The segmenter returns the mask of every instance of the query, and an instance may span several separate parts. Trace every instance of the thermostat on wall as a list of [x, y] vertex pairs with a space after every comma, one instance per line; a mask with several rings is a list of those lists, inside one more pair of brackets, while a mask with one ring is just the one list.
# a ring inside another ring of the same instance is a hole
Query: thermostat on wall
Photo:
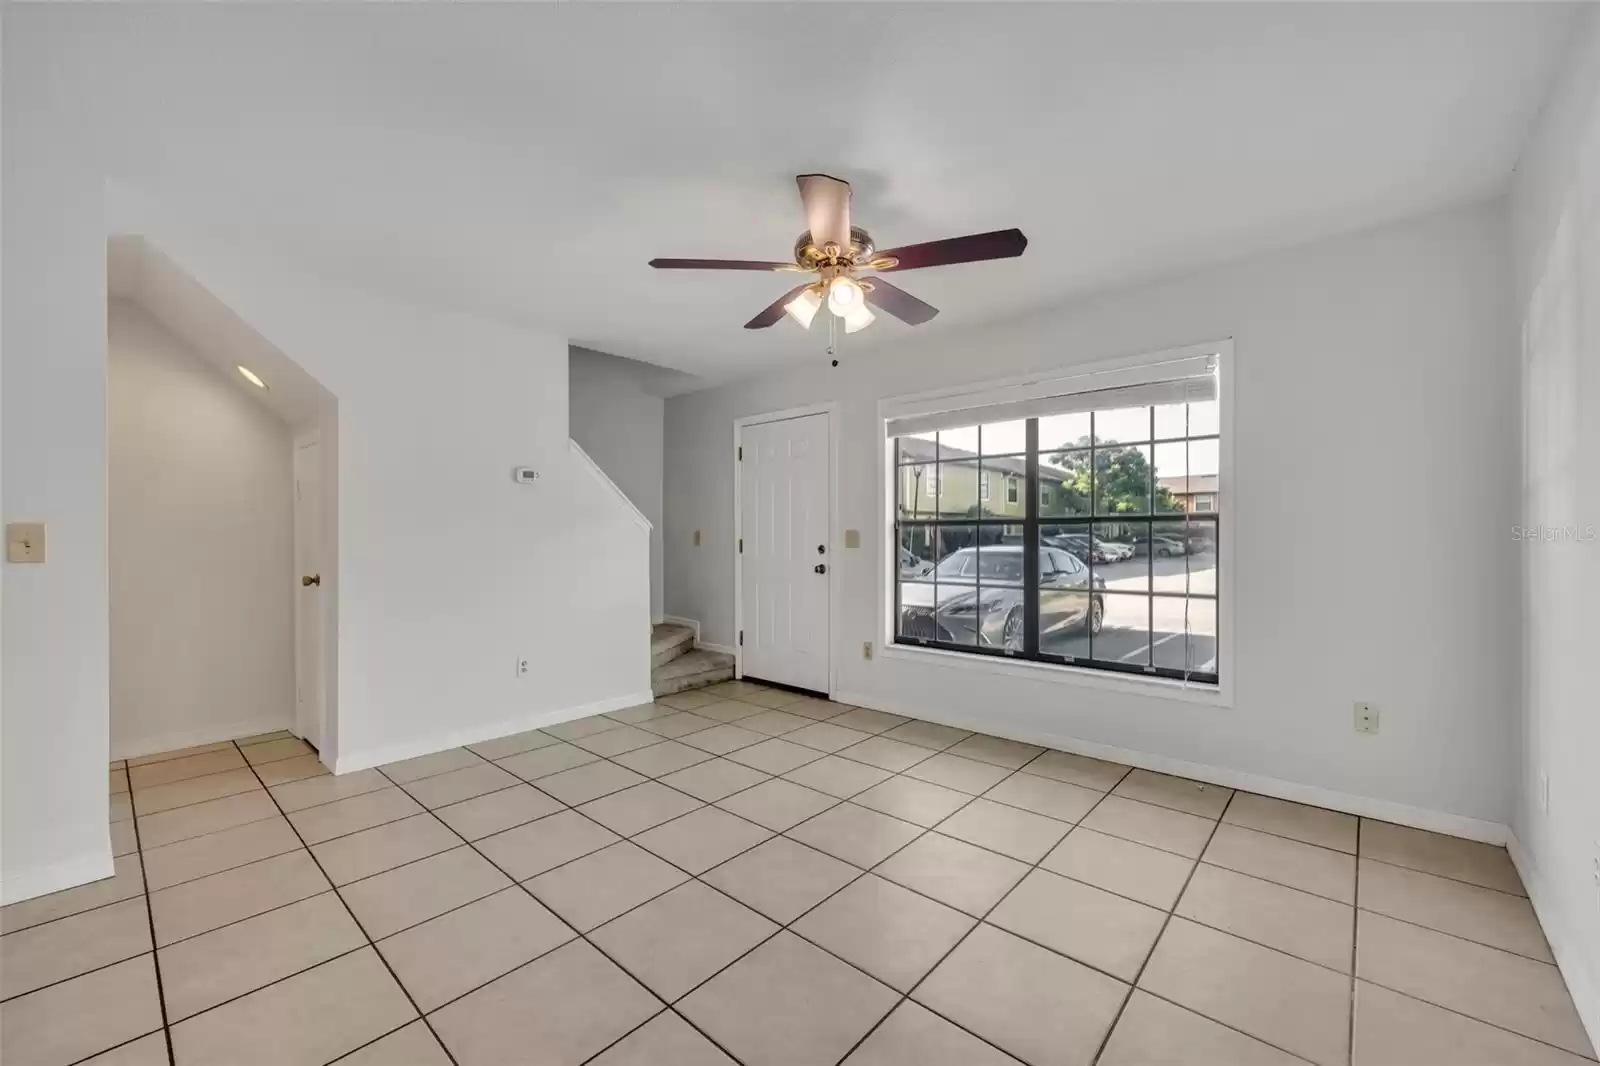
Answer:
[[540, 474], [538, 470], [530, 467], [519, 467], [514, 469], [514, 480], [520, 483], [532, 483], [540, 480]]

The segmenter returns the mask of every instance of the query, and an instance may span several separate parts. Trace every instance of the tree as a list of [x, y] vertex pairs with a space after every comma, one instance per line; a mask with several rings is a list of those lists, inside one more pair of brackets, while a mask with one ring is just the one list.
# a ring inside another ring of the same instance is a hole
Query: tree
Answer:
[[[1094, 450], [1094, 471], [1090, 470], [1090, 438], [1086, 436], [1059, 446], [1050, 456], [1050, 462], [1064, 472], [1063, 486], [1069, 495], [1069, 509], [1077, 513], [1089, 513], [1087, 502], [1098, 488], [1097, 504], [1093, 510], [1095, 514], [1123, 514], [1146, 513], [1150, 505], [1149, 491], [1156, 474], [1146, 457], [1146, 448], [1137, 446], [1119, 446], [1115, 441], [1099, 441]], [[1172, 512], [1181, 510], [1170, 490], [1157, 486], [1155, 508], [1156, 512]]]

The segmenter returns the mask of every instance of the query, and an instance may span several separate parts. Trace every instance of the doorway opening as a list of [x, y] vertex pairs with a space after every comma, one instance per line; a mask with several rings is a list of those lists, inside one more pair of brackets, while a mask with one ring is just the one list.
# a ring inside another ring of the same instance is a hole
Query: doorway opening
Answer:
[[136, 758], [281, 731], [304, 739], [330, 768], [333, 764], [334, 518], [337, 512], [336, 401], [321, 385], [143, 237], [118, 236], [108, 244], [107, 367], [107, 458], [112, 758]]

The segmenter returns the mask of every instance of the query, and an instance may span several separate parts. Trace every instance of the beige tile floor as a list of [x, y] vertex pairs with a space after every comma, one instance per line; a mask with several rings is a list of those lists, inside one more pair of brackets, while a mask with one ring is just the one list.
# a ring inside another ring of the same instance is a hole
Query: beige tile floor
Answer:
[[711, 1066], [930, 1066], [1352, 1063], [1356, 1066], [1579, 1066], [1594, 1056], [1515, 872], [1504, 850], [737, 682], [615, 713], [333, 778], [299, 740], [276, 734], [112, 765], [114, 878], [0, 910], [0, 1058], [9, 1066], [251, 1064]]

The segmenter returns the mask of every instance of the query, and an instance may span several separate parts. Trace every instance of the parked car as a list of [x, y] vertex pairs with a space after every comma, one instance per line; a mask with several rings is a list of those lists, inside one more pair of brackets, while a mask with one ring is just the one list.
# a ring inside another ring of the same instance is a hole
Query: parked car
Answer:
[[1102, 553], [1108, 562], [1117, 562], [1132, 558], [1134, 554], [1133, 546], [1117, 542], [1104, 540], [1095, 536], [1094, 541], [1096, 549]]
[[1189, 549], [1182, 539], [1161, 535], [1150, 536], [1143, 534], [1137, 534], [1131, 538], [1134, 557], [1143, 557], [1152, 554], [1158, 557], [1168, 557], [1188, 554]]
[[1041, 542], [1045, 545], [1069, 552], [1081, 562], [1107, 563], [1111, 559], [1096, 545], [1092, 544], [1088, 534], [1055, 534], [1041, 536]]
[[[1022, 650], [1024, 638], [1023, 550], [1019, 544], [959, 549], [940, 561], [933, 574], [934, 584], [901, 585], [901, 633], [912, 638], [936, 642]], [[1091, 580], [1088, 567], [1070, 552], [1047, 545], [1039, 550], [1039, 628], [1041, 637], [1072, 629], [1099, 633], [1104, 618], [1103, 579], [1097, 575]]]
[[921, 559], [907, 549], [901, 547], [900, 552], [899, 565], [900, 579], [905, 580], [915, 580], [923, 578], [934, 570], [934, 563]]
[[1130, 559], [1134, 553], [1133, 548], [1129, 545], [1111, 541], [1084, 533], [1059, 533], [1045, 535], [1040, 538], [1043, 543], [1069, 552], [1085, 563], [1106, 564]]

